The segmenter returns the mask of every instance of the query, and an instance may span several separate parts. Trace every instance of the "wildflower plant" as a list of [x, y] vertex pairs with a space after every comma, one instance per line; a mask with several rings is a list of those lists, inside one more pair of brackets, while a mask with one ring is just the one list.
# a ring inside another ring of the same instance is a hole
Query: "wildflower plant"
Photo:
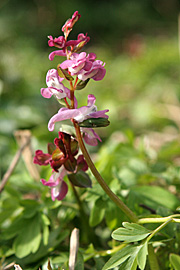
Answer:
[[[62, 27], [63, 35], [56, 38], [49, 36], [48, 46], [58, 48], [49, 54], [49, 60], [53, 61], [55, 57], [61, 57], [62, 61], [56, 67], [48, 71], [46, 77], [46, 83], [47, 87], [41, 89], [41, 95], [48, 99], [54, 96], [60, 105], [58, 112], [51, 117], [48, 124], [48, 129], [50, 132], [54, 131], [55, 125], [59, 127], [59, 131], [53, 143], [49, 142], [47, 146], [47, 154], [40, 150], [36, 150], [34, 158], [34, 163], [42, 166], [49, 166], [51, 169], [51, 175], [49, 179], [41, 179], [42, 185], [50, 187], [52, 201], [62, 201], [68, 193], [68, 180], [76, 195], [76, 187], [90, 189], [93, 185], [89, 175], [88, 170], [90, 170], [105, 194], [105, 198], [103, 202], [106, 205], [106, 198], [110, 199], [109, 205], [114, 204], [118, 209], [118, 213], [125, 215], [129, 222], [123, 222], [121, 227], [116, 229], [112, 234], [113, 239], [121, 242], [120, 245], [116, 244], [111, 250], [97, 252], [91, 247], [89, 247], [90, 258], [97, 255], [107, 256], [112, 254], [112, 256], [101, 269], [105, 270], [112, 269], [120, 269], [127, 270], [146, 269], [148, 254], [149, 262], [148, 266], [152, 270], [160, 270], [151, 240], [158, 233], [171, 223], [180, 223], [179, 214], [175, 213], [165, 216], [144, 217], [138, 218], [134, 211], [132, 211], [114, 191], [116, 189], [110, 187], [102, 177], [96, 168], [87, 150], [86, 145], [95, 146], [102, 140], [94, 129], [102, 127], [107, 127], [110, 123], [108, 113], [108, 109], [99, 110], [95, 104], [96, 100], [95, 96], [90, 93], [87, 97], [87, 104], [79, 108], [76, 94], [80, 89], [85, 94], [85, 89], [91, 80], [97, 81], [101, 81], [106, 74], [105, 63], [97, 58], [95, 53], [87, 53], [83, 51], [86, 44], [90, 41], [90, 37], [86, 34], [80, 33], [75, 40], [69, 40], [69, 35], [76, 22], [82, 17], [77, 10], [67, 22]], [[96, 209], [96, 217], [99, 222], [103, 216], [106, 208], [98, 198], [95, 203]], [[62, 129], [60, 121], [68, 120], [74, 128], [74, 132], [70, 133]], [[179, 203], [168, 193], [159, 189], [159, 193], [173, 202], [173, 207]], [[42, 212], [42, 219], [46, 227], [50, 225]], [[160, 223], [157, 227], [152, 226], [148, 227], [143, 224]], [[172, 264], [174, 259], [178, 259], [173, 253], [170, 258]], [[150, 193], [154, 194], [157, 189], [149, 188]], [[96, 220], [91, 221], [92, 214], [89, 221], [96, 225]], [[45, 243], [48, 243], [47, 237], [45, 237]], [[33, 242], [32, 244], [32, 252], [34, 252]], [[108, 212], [110, 216], [113, 214]], [[24, 256], [28, 255], [24, 252]]]

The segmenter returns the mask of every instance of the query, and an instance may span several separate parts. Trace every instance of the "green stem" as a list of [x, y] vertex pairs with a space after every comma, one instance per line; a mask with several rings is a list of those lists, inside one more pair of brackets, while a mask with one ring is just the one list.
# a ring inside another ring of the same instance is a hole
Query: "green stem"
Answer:
[[148, 256], [150, 267], [151, 270], [160, 270], [156, 255], [154, 251], [154, 249], [151, 243], [150, 245], [149, 243], [148, 248]]
[[[160, 270], [157, 258], [153, 248], [152, 244], [149, 244], [148, 247], [148, 253], [149, 259], [150, 269], [153, 270]], [[161, 230], [168, 224], [174, 220], [171, 218], [168, 219], [151, 233], [148, 237], [146, 241], [149, 242], [152, 237]]]
[[172, 222], [180, 223], [180, 219], [174, 218], [176, 217], [180, 217], [180, 214], [173, 214], [175, 215], [171, 215], [166, 217], [157, 218], [159, 217], [153, 218], [145, 218], [139, 219], [138, 223], [140, 224], [155, 223], [164, 223], [170, 220], [170, 218]]
[[82, 139], [81, 132], [79, 127], [75, 121], [74, 120], [74, 124], [76, 132], [77, 139], [79, 143], [79, 145], [86, 161], [93, 174], [103, 189], [110, 198], [125, 214], [131, 221], [136, 223], [138, 222], [138, 218], [137, 217], [117, 196], [113, 193], [104, 180], [97, 170], [89, 155]]
[[169, 219], [158, 227], [148, 236], [147, 241], [151, 241], [150, 240], [155, 234], [161, 230], [168, 224], [174, 220], [171, 218], [169, 218]]
[[110, 250], [107, 250], [95, 251], [88, 256], [85, 257], [84, 262], [85, 262], [91, 259], [92, 258], [96, 257], [97, 256], [106, 256], [113, 255], [113, 254], [127, 246], [127, 243], [122, 243], [124, 244], [120, 244], [120, 245], [115, 247]]

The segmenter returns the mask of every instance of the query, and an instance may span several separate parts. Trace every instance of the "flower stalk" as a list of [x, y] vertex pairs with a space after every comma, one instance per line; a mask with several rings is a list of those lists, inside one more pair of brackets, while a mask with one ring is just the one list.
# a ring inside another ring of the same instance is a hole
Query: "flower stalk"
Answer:
[[77, 122], [73, 121], [76, 132], [77, 139], [82, 152], [87, 163], [93, 174], [97, 180], [98, 182], [109, 197], [125, 214], [131, 221], [136, 223], [138, 222], [138, 218], [117, 196], [113, 193], [104, 180], [100, 174], [97, 170], [86, 148], [82, 139], [81, 132]]

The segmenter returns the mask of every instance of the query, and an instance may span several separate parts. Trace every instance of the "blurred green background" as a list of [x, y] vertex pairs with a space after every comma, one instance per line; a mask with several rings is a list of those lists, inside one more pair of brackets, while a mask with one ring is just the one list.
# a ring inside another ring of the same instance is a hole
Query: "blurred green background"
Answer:
[[0, 7], [0, 129], [0, 149], [1, 176], [4, 174], [17, 148], [13, 133], [16, 129], [30, 129], [34, 137], [33, 145], [35, 149], [43, 147], [56, 136], [56, 132], [50, 133], [47, 129], [48, 120], [58, 110], [59, 106], [55, 99], [46, 100], [40, 94], [40, 88], [46, 86], [45, 81], [46, 72], [51, 68], [55, 68], [62, 59], [57, 57], [53, 62], [48, 60], [48, 54], [54, 49], [47, 46], [48, 35], [55, 37], [62, 35], [61, 28], [65, 21], [72, 16], [73, 12], [77, 9], [82, 16], [70, 34], [70, 38], [75, 38], [80, 33], [87, 33], [92, 38], [85, 49], [89, 52], [95, 52], [98, 58], [106, 63], [107, 74], [103, 81], [95, 82], [91, 80], [87, 87], [77, 94], [79, 106], [86, 104], [88, 93], [96, 94], [98, 109], [110, 109], [109, 113], [111, 124], [108, 128], [97, 130], [105, 142], [109, 136], [113, 138], [120, 137], [119, 132], [132, 132], [135, 136], [145, 134], [154, 131], [165, 132], [168, 128], [174, 135], [179, 132], [180, 121], [178, 115], [179, 111], [180, 87], [180, 67], [178, 47], [178, 13], [180, 5], [179, 0], [110, 0], [97, 1], [70, 0], [66, 1], [56, 0], [49, 1], [45, 0], [1, 0]]

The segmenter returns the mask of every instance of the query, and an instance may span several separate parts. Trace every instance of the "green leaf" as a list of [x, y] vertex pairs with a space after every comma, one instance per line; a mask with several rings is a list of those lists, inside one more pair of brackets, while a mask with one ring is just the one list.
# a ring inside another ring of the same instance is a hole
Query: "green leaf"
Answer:
[[169, 258], [170, 260], [170, 262], [174, 268], [174, 270], [179, 270], [180, 268], [180, 256], [176, 254], [170, 254]]
[[[111, 269], [115, 267], [120, 266], [119, 270], [120, 269], [125, 270], [136, 270], [137, 268], [137, 266], [139, 266], [141, 270], [144, 270], [146, 262], [147, 248], [147, 243], [143, 244], [145, 245], [132, 246], [129, 245], [119, 251], [114, 255], [112, 257], [104, 266], [102, 270], [106, 270]], [[140, 257], [143, 256], [143, 258]]]
[[176, 196], [169, 192], [169, 191], [157, 186], [137, 186], [135, 187], [131, 187], [128, 198], [128, 206], [132, 209], [134, 209], [136, 203], [136, 205], [142, 204], [141, 203], [150, 207], [153, 209], [157, 209], [158, 206], [163, 206], [172, 210], [174, 210], [180, 205], [180, 201]]
[[21, 232], [21, 229], [24, 227], [28, 226], [29, 222], [29, 219], [25, 219], [21, 216], [22, 217], [17, 217], [7, 229], [3, 231], [2, 235], [1, 233], [3, 239], [7, 240], [12, 238], [18, 234], [22, 233]]
[[97, 200], [96, 200], [90, 214], [90, 218], [89, 220], [90, 226], [94, 227], [95, 226], [99, 224], [102, 220], [103, 219], [105, 214], [106, 202], [100, 198]]
[[105, 214], [105, 218], [107, 226], [112, 230], [114, 230], [116, 228], [121, 226], [122, 222], [125, 218], [124, 214], [120, 211], [119, 210], [119, 209], [113, 202], [109, 201], [108, 200]]
[[24, 218], [30, 218], [35, 215], [40, 207], [40, 205], [37, 201], [33, 200], [26, 199], [28, 200], [23, 200], [20, 202], [20, 206], [21, 204], [24, 208], [23, 215]]
[[123, 222], [124, 229], [123, 227], [122, 227], [116, 230], [112, 233], [112, 236], [115, 240], [129, 242], [134, 242], [139, 241], [147, 237], [150, 233], [151, 232], [142, 226], [138, 224], [133, 223]]
[[13, 243], [13, 247], [15, 251], [15, 253], [18, 258], [22, 258], [26, 256], [32, 252], [33, 253], [35, 253], [38, 249], [40, 245], [41, 239], [41, 230], [39, 220], [39, 216], [37, 215], [30, 219], [29, 220], [28, 224], [26, 224], [26, 226], [21, 227], [21, 229], [20, 233]]
[[88, 77], [88, 79], [84, 81], [80, 80], [76, 87], [76, 90], [80, 90], [84, 88], [86, 86], [90, 79]]
[[84, 188], [91, 187], [92, 185], [90, 177], [85, 172], [81, 170], [82, 171], [78, 171], [77, 173], [68, 174], [68, 177], [72, 184], [76, 186]]
[[145, 268], [146, 262], [148, 251], [148, 244], [146, 241], [144, 245], [143, 244], [138, 254], [137, 259], [138, 265], [141, 270], [143, 270]]
[[58, 74], [61, 78], [64, 78], [68, 80], [69, 81], [73, 81], [74, 79], [68, 72], [60, 67], [60, 65], [57, 66]]
[[81, 127], [94, 128], [101, 127], [105, 127], [109, 125], [110, 123], [108, 119], [106, 118], [101, 117], [99, 118], [91, 118], [87, 119], [82, 122], [81, 122], [77, 124]]
[[102, 270], [106, 270], [111, 269], [121, 264], [129, 258], [134, 251], [135, 248], [136, 250], [136, 247], [130, 246], [126, 246], [126, 247], [114, 254], [104, 266]]
[[137, 270], [137, 266], [138, 266], [136, 257], [133, 256], [131, 257], [125, 262], [121, 265], [120, 270]]
[[49, 234], [49, 229], [48, 225], [50, 225], [50, 222], [46, 215], [42, 214], [41, 215], [42, 224], [43, 230], [43, 241], [44, 245], [47, 245], [48, 244]]

